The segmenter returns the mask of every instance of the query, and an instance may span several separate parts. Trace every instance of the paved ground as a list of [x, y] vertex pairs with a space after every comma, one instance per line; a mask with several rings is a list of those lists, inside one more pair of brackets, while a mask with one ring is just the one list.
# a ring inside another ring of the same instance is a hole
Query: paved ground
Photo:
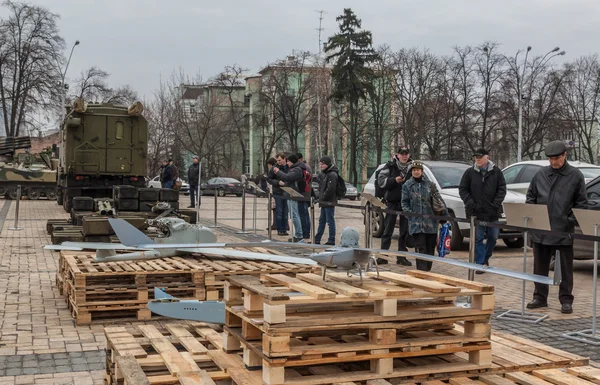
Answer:
[[[14, 225], [15, 204], [10, 201], [0, 201], [0, 384], [102, 384], [104, 377], [104, 354], [105, 342], [102, 324], [76, 327], [64, 300], [59, 294], [55, 286], [57, 254], [42, 250], [42, 245], [50, 243], [45, 231], [46, 219], [67, 217], [60, 206], [45, 200], [21, 202], [20, 226], [25, 229], [18, 231], [8, 230]], [[536, 339], [553, 346], [600, 360], [600, 348], [575, 343], [561, 337], [562, 332], [589, 328], [591, 323], [592, 273], [590, 262], [576, 262], [575, 314], [566, 316], [561, 314], [556, 296], [557, 290], [552, 288], [551, 308], [547, 312], [551, 317], [539, 325], [493, 320], [494, 328]], [[241, 198], [225, 198], [219, 200], [218, 209], [219, 222], [223, 227], [218, 229], [219, 240], [237, 240], [254, 238], [235, 233], [241, 226]], [[488, 274], [475, 278], [497, 285], [497, 312], [506, 309], [518, 309], [520, 305], [521, 282]], [[501, 242], [492, 264], [517, 270], [522, 266], [522, 251], [506, 249]], [[337, 209], [338, 234], [344, 226], [362, 226], [362, 216], [359, 210]], [[257, 229], [267, 229], [266, 199], [258, 199]], [[205, 199], [201, 211], [201, 220], [207, 224], [213, 220], [213, 197]], [[467, 271], [436, 263], [434, 271], [459, 277], [466, 277]], [[252, 198], [247, 203], [247, 228], [252, 227]], [[467, 259], [467, 253], [452, 251], [451, 258]], [[527, 299], [531, 297], [532, 285], [527, 285]], [[387, 265], [394, 270], [403, 270], [395, 265]], [[380, 242], [375, 238], [374, 246]]]

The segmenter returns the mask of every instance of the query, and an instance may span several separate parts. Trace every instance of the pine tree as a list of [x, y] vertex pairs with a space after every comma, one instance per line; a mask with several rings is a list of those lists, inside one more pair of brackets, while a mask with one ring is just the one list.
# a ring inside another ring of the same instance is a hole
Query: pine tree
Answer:
[[354, 185], [358, 182], [358, 174], [356, 166], [356, 159], [358, 151], [358, 141], [360, 137], [358, 120], [360, 111], [360, 102], [365, 100], [373, 90], [373, 81], [374, 73], [370, 65], [378, 58], [372, 47], [372, 35], [370, 31], [361, 30], [361, 22], [350, 8], [345, 8], [343, 14], [336, 18], [339, 24], [339, 33], [329, 38], [325, 48], [327, 55], [327, 62], [334, 63], [332, 73], [333, 87], [331, 97], [336, 103], [347, 103], [349, 123], [346, 127], [349, 135], [350, 149], [350, 179]]

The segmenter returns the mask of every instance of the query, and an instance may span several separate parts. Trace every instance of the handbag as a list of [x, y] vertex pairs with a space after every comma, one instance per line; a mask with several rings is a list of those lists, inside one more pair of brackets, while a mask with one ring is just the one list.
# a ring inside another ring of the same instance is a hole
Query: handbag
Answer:
[[437, 188], [434, 183], [430, 183], [430, 193], [432, 209], [435, 215], [443, 215], [446, 213], [447, 209], [446, 210], [446, 205]]
[[182, 181], [180, 180], [178, 180], [174, 183], [173, 188], [174, 189], [180, 190], [178, 189], [180, 189], [182, 185]]

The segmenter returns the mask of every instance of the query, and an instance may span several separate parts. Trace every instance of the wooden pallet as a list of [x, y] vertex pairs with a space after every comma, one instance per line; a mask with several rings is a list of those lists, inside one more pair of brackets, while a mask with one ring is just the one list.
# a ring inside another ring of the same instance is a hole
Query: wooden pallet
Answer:
[[[285, 369], [312, 365], [341, 364], [369, 361], [369, 371], [381, 376], [394, 373], [394, 360], [401, 359], [408, 360], [460, 353], [468, 355], [461, 367], [470, 370], [483, 370], [491, 367], [490, 320], [494, 304], [494, 288], [490, 285], [461, 280], [436, 274], [415, 271], [404, 274], [386, 272], [360, 280], [345, 274], [331, 273], [326, 283], [318, 274], [300, 273], [293, 277], [280, 274], [265, 274], [260, 279], [250, 276], [230, 277], [225, 288], [226, 311], [225, 346], [226, 351], [243, 350], [244, 364], [250, 368], [262, 368], [264, 382], [270, 385], [288, 382]], [[458, 295], [472, 297], [472, 308], [455, 307], [454, 301]], [[453, 324], [464, 320], [465, 328], [457, 331]]]
[[152, 325], [139, 325], [131, 330], [121, 327], [104, 328], [107, 342], [106, 367], [106, 380], [108, 385], [122, 385], [177, 384], [185, 385], [196, 384], [213, 384], [223, 381], [230, 382], [229, 368], [242, 366], [241, 357], [222, 352], [220, 331], [202, 323], [175, 324], [171, 322], [163, 328], [158, 328]]
[[[393, 372], [379, 375], [369, 362], [358, 362], [286, 368], [283, 377], [276, 378], [274, 383], [326, 385], [336, 384], [341, 385], [363, 384], [376, 385], [402, 384], [445, 385], [532, 385], [585, 385], [600, 384], [600, 369], [589, 367], [588, 359], [540, 344], [530, 340], [501, 333], [492, 333], [492, 367], [483, 369], [477, 368], [466, 360], [465, 353], [443, 354], [438, 356], [411, 358], [396, 358], [393, 362]], [[250, 370], [246, 368], [237, 368], [229, 371], [235, 385], [263, 385], [272, 374], [261, 370]], [[565, 369], [570, 376], [558, 369]], [[528, 375], [523, 371], [534, 372]]]

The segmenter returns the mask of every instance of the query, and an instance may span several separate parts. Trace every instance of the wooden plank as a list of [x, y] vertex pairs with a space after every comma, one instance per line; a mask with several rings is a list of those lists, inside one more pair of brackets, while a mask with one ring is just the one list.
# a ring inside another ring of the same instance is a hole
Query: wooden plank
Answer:
[[483, 383], [479, 381], [473, 380], [469, 378], [465, 377], [456, 377], [454, 378], [450, 378], [449, 382], [450, 384], [451, 385], [482, 385]]
[[167, 324], [166, 327], [172, 334], [178, 338], [180, 342], [186, 349], [189, 352], [193, 355], [202, 354], [209, 350], [197, 340], [183, 325], [171, 324]]
[[581, 365], [588, 365], [589, 361], [587, 358], [564, 351], [542, 344], [532, 340], [502, 332], [494, 332], [495, 336], [501, 337], [505, 339], [540, 349], [540, 350], [552, 353], [575, 361]]
[[116, 357], [117, 369], [121, 374], [124, 378], [125, 384], [130, 385], [150, 385], [150, 382], [139, 364], [134, 357], [128, 356], [123, 357]]
[[594, 383], [600, 385], [600, 369], [592, 366], [580, 366], [576, 367], [566, 368], [567, 373], [577, 376]]
[[471, 281], [464, 279], [457, 278], [435, 273], [417, 270], [407, 270], [406, 273], [408, 275], [423, 279], [429, 279], [448, 284], [459, 286], [483, 292], [494, 292], [494, 286], [480, 282]]
[[290, 300], [289, 296], [271, 288], [264, 286], [261, 281], [257, 278], [252, 276], [246, 275], [239, 275], [237, 276], [231, 276], [227, 278], [233, 285], [247, 289], [256, 293], [270, 300]]
[[559, 369], [547, 369], [545, 370], [537, 370], [532, 372], [533, 375], [551, 383], [557, 385], [590, 385], [594, 383], [576, 377]]
[[336, 293], [314, 285], [305, 282], [299, 279], [291, 277], [281, 274], [270, 274], [265, 276], [267, 280], [274, 282], [282, 284], [291, 289], [297, 291], [304, 293], [316, 299], [330, 299], [336, 297]]
[[297, 273], [296, 277], [302, 280], [317, 286], [320, 286], [326, 289], [336, 292], [340, 294], [346, 295], [352, 298], [365, 298], [370, 296], [370, 292], [361, 288], [355, 287], [342, 282], [338, 282], [324, 281], [320, 275], [308, 273], [298, 274]]
[[512, 373], [505, 373], [505, 377], [513, 381], [514, 381], [520, 385], [551, 385], [551, 383], [543, 380], [537, 377], [526, 373], [520, 372], [516, 372]]
[[165, 337], [152, 325], [139, 325], [138, 328], [144, 335], [150, 339], [150, 343], [163, 359], [169, 371], [172, 375], [176, 375], [182, 373], [198, 371], [199, 369], [197, 365], [191, 365]]
[[202, 370], [198, 372], [193, 372], [181, 373], [177, 374], [177, 378], [179, 381], [180, 385], [217, 385], [211, 378], [207, 372]]
[[[461, 288], [434, 281], [430, 281], [414, 277], [408, 275], [391, 272], [380, 272], [379, 277], [402, 286], [421, 289], [433, 293], [457, 293], [461, 291]], [[377, 276], [377, 272], [368, 272], [367, 275], [373, 277]]]
[[481, 375], [478, 379], [488, 385], [515, 385], [515, 382], [501, 376], [495, 375]]

